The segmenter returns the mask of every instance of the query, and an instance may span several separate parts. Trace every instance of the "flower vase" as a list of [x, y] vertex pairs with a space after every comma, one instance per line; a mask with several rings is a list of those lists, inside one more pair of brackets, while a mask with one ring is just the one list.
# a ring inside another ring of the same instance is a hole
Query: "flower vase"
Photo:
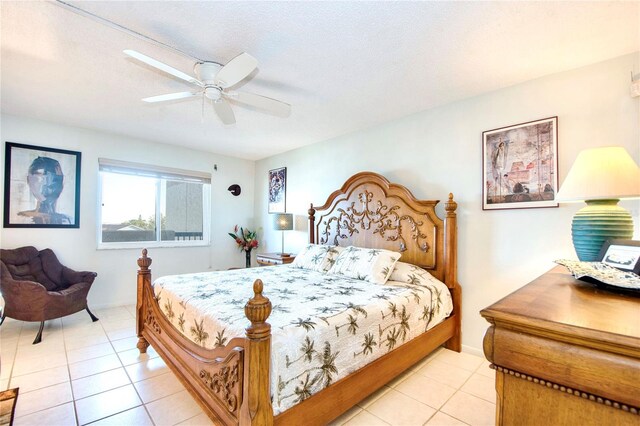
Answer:
[[249, 250], [250, 251], [245, 251], [246, 259], [246, 268], [250, 268], [251, 266], [251, 251]]

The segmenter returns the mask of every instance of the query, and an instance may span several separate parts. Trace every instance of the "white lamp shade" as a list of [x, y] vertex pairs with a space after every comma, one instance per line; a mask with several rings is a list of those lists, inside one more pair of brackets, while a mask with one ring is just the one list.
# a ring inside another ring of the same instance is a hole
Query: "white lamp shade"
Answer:
[[609, 199], [635, 198], [640, 196], [640, 169], [628, 153], [623, 147], [601, 147], [581, 151], [574, 162], [557, 195], [556, 200], [564, 202]]

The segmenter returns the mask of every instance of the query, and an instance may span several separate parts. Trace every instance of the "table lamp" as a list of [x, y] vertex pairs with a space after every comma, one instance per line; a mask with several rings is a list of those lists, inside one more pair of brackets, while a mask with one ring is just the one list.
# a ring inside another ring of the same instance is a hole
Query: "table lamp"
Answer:
[[631, 239], [633, 235], [633, 220], [631, 214], [625, 209], [617, 205], [621, 198], [636, 198], [640, 196], [640, 170], [626, 150], [622, 147], [601, 147], [585, 150], [580, 152], [561, 186], [556, 198], [559, 202], [572, 202], [585, 201], [587, 205], [581, 209], [574, 215], [572, 223], [572, 239], [579, 261], [599, 261], [598, 255], [603, 244], [607, 239]]
[[284, 231], [291, 230], [293, 229], [293, 215], [285, 213], [279, 213], [274, 215], [274, 229], [282, 231], [282, 249], [281, 256], [285, 257], [290, 255], [288, 253], [284, 253]]

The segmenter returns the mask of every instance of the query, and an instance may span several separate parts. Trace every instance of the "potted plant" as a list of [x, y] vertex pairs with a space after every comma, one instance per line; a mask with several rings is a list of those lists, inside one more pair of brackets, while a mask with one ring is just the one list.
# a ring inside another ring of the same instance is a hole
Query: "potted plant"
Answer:
[[245, 230], [237, 225], [235, 225], [233, 233], [228, 233], [228, 235], [234, 239], [238, 246], [239, 250], [245, 252], [246, 260], [246, 268], [251, 268], [251, 253], [252, 249], [257, 248], [259, 244], [257, 237], [257, 233], [254, 231]]

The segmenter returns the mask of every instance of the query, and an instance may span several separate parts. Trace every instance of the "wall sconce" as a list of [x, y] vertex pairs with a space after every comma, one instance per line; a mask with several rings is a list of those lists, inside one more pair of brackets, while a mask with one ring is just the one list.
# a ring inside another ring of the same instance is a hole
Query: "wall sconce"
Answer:
[[228, 187], [228, 191], [230, 191], [232, 195], [237, 196], [241, 194], [241, 188], [238, 184], [234, 184]]

